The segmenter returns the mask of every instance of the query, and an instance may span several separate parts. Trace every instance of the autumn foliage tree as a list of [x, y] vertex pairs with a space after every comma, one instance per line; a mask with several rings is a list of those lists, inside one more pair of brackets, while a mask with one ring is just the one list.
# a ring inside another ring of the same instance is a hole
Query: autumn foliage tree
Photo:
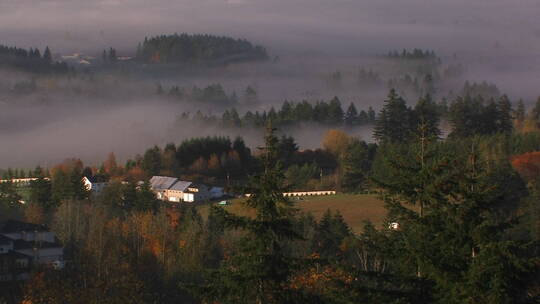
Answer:
[[518, 155], [512, 157], [511, 162], [515, 170], [519, 172], [522, 177], [527, 180], [532, 180], [536, 178], [540, 175], [540, 151], [536, 152], [531, 152]]

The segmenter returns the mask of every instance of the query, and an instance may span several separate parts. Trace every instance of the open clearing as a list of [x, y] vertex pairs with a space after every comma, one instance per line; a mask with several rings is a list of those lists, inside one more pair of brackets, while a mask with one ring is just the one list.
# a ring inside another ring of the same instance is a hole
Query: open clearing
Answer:
[[[318, 219], [322, 216], [327, 209], [334, 211], [339, 210], [350, 227], [355, 233], [361, 233], [364, 221], [369, 220], [374, 223], [377, 227], [381, 225], [386, 215], [386, 211], [384, 207], [384, 203], [374, 195], [365, 195], [337, 194], [339, 195], [308, 197], [303, 197], [301, 201], [291, 197], [297, 208], [304, 212], [310, 213]], [[228, 206], [224, 206], [225, 209], [233, 213], [241, 215], [250, 215], [254, 214], [241, 203], [246, 199], [234, 199]], [[203, 205], [198, 208], [203, 216], [207, 216], [209, 205]]]

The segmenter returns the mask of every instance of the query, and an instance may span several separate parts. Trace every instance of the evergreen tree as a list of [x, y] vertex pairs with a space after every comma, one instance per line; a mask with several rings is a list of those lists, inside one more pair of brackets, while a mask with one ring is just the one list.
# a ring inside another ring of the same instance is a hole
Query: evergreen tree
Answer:
[[109, 50], [108, 62], [109, 61], [111, 63], [115, 63], [117, 60], [117, 56], [116, 49], [115, 49], [111, 47]]
[[415, 133], [418, 134], [422, 133], [422, 136], [433, 138], [437, 138], [440, 136], [441, 132], [439, 128], [440, 119], [440, 115], [436, 103], [432, 100], [430, 95], [426, 95], [425, 97], [419, 99], [413, 111], [413, 117], [414, 121], [413, 126]]
[[159, 175], [162, 166], [161, 165], [161, 152], [159, 148], [160, 147], [155, 146], [152, 148], [147, 150], [144, 155], [142, 160], [141, 167], [145, 172], [147, 175], [152, 176]]
[[510, 101], [506, 95], [502, 95], [499, 99], [497, 106], [498, 110], [497, 121], [498, 131], [502, 133], [507, 133], [513, 131], [513, 114], [512, 116], [513, 111], [512, 106]]
[[368, 117], [370, 122], [375, 122], [376, 120], [376, 113], [374, 109], [370, 106], [368, 110]]
[[13, 183], [9, 181], [5, 182], [1, 182], [0, 185], [0, 207], [7, 208], [11, 208], [16, 206], [19, 205], [20, 201], [22, 198], [17, 191], [17, 186]]
[[159, 203], [153, 191], [152, 191], [148, 182], [146, 182], [139, 186], [136, 192], [135, 202], [133, 207], [135, 211], [144, 212], [150, 211], [154, 212], [158, 211]]
[[345, 191], [352, 192], [360, 190], [365, 186], [371, 170], [371, 166], [375, 152], [375, 145], [369, 145], [364, 142], [357, 139], [353, 139], [349, 143], [343, 159], [343, 165], [342, 163], [343, 173], [342, 186]]
[[351, 234], [350, 230], [340, 213], [338, 211], [333, 215], [331, 211], [327, 209], [316, 228], [313, 240], [313, 250], [321, 256], [321, 258], [334, 261], [340, 258], [341, 251], [340, 246], [345, 238]]
[[531, 111], [531, 118], [538, 124], [540, 124], [540, 96], [539, 96], [535, 104], [535, 105]]
[[244, 103], [248, 105], [251, 105], [256, 104], [259, 102], [257, 93], [255, 89], [250, 86], [249, 86], [245, 89], [244, 94]]
[[528, 279], [535, 271], [532, 261], [526, 254], [527, 250], [523, 243], [506, 240], [505, 233], [512, 219], [500, 216], [497, 210], [501, 203], [500, 186], [484, 179], [485, 173], [474, 149], [467, 157], [459, 158], [441, 155], [425, 143], [411, 154], [412, 158], [404, 157], [404, 161], [397, 160], [391, 161], [397, 175], [392, 183], [377, 183], [387, 191], [386, 201], [389, 211], [389, 221], [399, 223], [399, 229], [393, 233], [401, 240], [394, 243], [399, 254], [394, 261], [396, 268], [405, 276], [415, 274], [427, 282], [434, 284], [433, 297], [436, 303], [526, 303], [531, 300], [527, 294]]
[[34, 172], [35, 176], [37, 179], [30, 182], [30, 201], [39, 205], [44, 209], [47, 210], [54, 206], [51, 205], [52, 199], [52, 188], [51, 181], [44, 176], [43, 170], [39, 167], [37, 167]]
[[518, 102], [517, 107], [515, 113], [515, 117], [518, 128], [521, 129], [523, 126], [525, 119], [526, 115], [526, 111], [525, 106], [522, 99], [521, 98]]
[[52, 61], [52, 55], [50, 50], [48, 46], [47, 46], [43, 55], [43, 59], [44, 59], [46, 63], [50, 64]]
[[355, 103], [351, 103], [346, 112], [345, 117], [345, 124], [349, 126], [355, 125], [358, 124], [359, 120], [359, 118], [357, 110], [354, 104]]
[[405, 100], [398, 96], [395, 90], [391, 89], [389, 94], [381, 111], [375, 125], [373, 137], [381, 143], [406, 142], [411, 136], [411, 111], [407, 106]]
[[284, 250], [283, 241], [298, 239], [299, 235], [294, 231], [291, 217], [293, 213], [292, 204], [283, 197], [282, 193], [286, 190], [283, 186], [284, 176], [278, 157], [278, 138], [274, 136], [274, 130], [269, 126], [262, 158], [264, 170], [252, 178], [247, 191], [252, 194], [245, 204], [249, 208], [253, 208], [256, 214], [254, 218], [235, 215], [221, 208], [214, 207], [215, 214], [222, 218], [226, 228], [242, 229], [246, 234], [239, 244], [239, 252], [225, 260], [217, 271], [212, 272], [207, 279], [208, 284], [194, 289], [196, 294], [206, 302], [216, 301], [224, 303], [294, 303], [296, 298], [287, 286], [287, 282], [293, 269], [293, 261]]
[[343, 123], [344, 115], [339, 98], [335, 97], [329, 102], [326, 116], [327, 114], [327, 122], [333, 125], [339, 125]]

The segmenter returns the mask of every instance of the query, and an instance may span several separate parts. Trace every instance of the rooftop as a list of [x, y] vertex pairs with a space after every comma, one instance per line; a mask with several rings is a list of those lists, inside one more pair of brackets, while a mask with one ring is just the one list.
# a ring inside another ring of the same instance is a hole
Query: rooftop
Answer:
[[49, 230], [46, 226], [42, 225], [29, 223], [15, 220], [8, 220], [0, 224], [0, 233], [12, 233], [24, 231], [49, 231]]
[[12, 239], [7, 237], [0, 234], [0, 245], [5, 244], [9, 244], [14, 241]]
[[187, 181], [180, 181], [180, 180], [175, 183], [169, 188], [171, 190], [184, 191], [193, 184], [192, 183]]
[[53, 242], [40, 241], [34, 242], [36, 241], [15, 240], [14, 243], [14, 250], [30, 249], [35, 248], [43, 249], [48, 248], [62, 248], [62, 245], [56, 242], [52, 243]]
[[164, 190], [169, 189], [172, 185], [178, 181], [178, 179], [177, 178], [162, 176], [153, 176], [150, 180], [151, 188], [155, 190]]

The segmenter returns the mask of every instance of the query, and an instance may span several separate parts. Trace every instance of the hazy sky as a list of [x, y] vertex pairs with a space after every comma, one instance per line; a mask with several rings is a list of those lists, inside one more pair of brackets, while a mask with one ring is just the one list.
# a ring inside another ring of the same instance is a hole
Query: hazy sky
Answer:
[[345, 54], [383, 50], [393, 47], [405, 48], [416, 47], [439, 49], [444, 48], [454, 51], [472, 50], [480, 52], [493, 47], [497, 42], [501, 48], [512, 48], [513, 54], [528, 55], [540, 52], [540, 1], [534, 0], [91, 0], [0, 0], [0, 40], [6, 43], [28, 46], [42, 46], [47, 43], [54, 45], [57, 50], [63, 48], [75, 51], [88, 51], [112, 45], [120, 49], [131, 50], [145, 35], [179, 32], [200, 32], [222, 34], [245, 37], [261, 42], [278, 51], [285, 49], [312, 50]]

